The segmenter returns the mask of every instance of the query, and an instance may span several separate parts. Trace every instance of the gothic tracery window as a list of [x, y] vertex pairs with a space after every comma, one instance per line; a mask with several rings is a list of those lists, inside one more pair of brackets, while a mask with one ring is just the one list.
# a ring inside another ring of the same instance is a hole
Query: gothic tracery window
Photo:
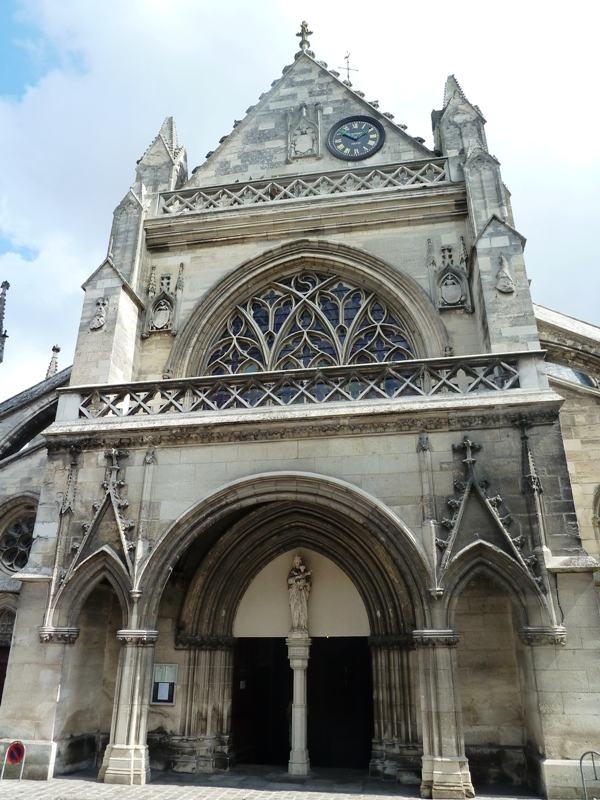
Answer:
[[0, 562], [8, 571], [15, 572], [21, 569], [27, 564], [33, 540], [33, 530], [36, 516], [28, 515], [19, 517], [10, 523], [2, 532], [0, 536]]
[[237, 305], [211, 342], [203, 373], [217, 375], [310, 368], [340, 365], [370, 364], [414, 358], [415, 351], [405, 324], [393, 310], [370, 290], [357, 287], [345, 279], [312, 271], [305, 271], [277, 279], [246, 301]]

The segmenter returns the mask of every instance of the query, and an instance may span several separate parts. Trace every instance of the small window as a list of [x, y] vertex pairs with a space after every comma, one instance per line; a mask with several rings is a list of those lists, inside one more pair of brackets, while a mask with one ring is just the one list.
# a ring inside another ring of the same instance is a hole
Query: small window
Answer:
[[153, 674], [152, 704], [159, 704], [174, 705], [174, 700], [175, 688], [177, 680], [177, 675], [178, 665], [174, 664], [155, 664]]

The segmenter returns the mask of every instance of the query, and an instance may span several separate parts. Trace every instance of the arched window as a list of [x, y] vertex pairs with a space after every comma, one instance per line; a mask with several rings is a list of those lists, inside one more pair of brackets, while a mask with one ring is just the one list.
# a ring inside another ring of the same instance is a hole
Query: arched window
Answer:
[[35, 514], [26, 512], [21, 515], [14, 517], [4, 527], [0, 528], [0, 565], [10, 572], [15, 572], [21, 569], [27, 564], [33, 540], [33, 531], [35, 520]]
[[370, 290], [358, 287], [345, 279], [312, 271], [302, 271], [274, 280], [256, 294], [236, 306], [211, 341], [202, 373], [216, 375], [297, 369], [342, 365], [369, 364], [415, 358], [415, 350], [405, 324], [396, 312]]

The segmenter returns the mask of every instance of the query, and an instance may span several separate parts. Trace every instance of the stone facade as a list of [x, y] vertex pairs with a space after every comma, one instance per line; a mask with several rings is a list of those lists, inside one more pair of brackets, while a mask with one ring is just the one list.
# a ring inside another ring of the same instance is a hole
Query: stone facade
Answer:
[[[600, 618], [594, 576], [598, 551], [598, 442], [592, 420], [598, 415], [598, 329], [532, 306], [523, 256], [524, 238], [516, 229], [498, 162], [487, 152], [483, 117], [451, 75], [441, 111], [433, 113], [435, 152], [411, 136], [313, 57], [304, 32], [293, 64], [188, 179], [185, 153], [169, 118], [137, 165], [135, 182], [115, 211], [107, 258], [87, 281], [74, 366], [0, 407], [2, 608], [17, 614], [0, 716], [3, 744], [18, 737], [30, 747], [26, 775], [40, 779], [93, 766], [106, 783], [144, 784], [152, 767], [192, 773], [225, 770], [236, 762], [286, 763], [291, 774], [304, 775], [313, 766], [363, 766], [373, 775], [416, 784], [424, 797], [468, 797], [489, 781], [524, 783], [548, 798], [578, 797], [580, 753], [600, 746]], [[305, 564], [311, 575], [307, 625], [288, 593], [292, 564]], [[40, 447], [34, 437], [53, 420]], [[336, 150], [336, 130], [347, 144]]]

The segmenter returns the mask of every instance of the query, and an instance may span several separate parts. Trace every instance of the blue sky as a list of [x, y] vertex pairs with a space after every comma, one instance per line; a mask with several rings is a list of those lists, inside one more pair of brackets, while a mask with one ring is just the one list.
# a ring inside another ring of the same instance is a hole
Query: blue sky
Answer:
[[231, 0], [218, 4], [208, 0], [3, 0], [0, 5], [0, 280], [10, 280], [5, 324], [10, 336], [0, 374], [0, 400], [42, 379], [55, 343], [61, 344], [60, 366], [68, 365], [72, 359], [82, 302], [81, 284], [105, 256], [113, 211], [133, 181], [135, 164], [167, 116], [174, 114], [190, 167], [196, 166], [293, 58], [301, 15], [309, 21], [315, 54], [333, 66], [343, 65], [346, 51], [352, 52], [353, 83], [431, 145], [431, 109], [440, 108], [445, 77], [454, 72], [470, 100], [480, 106], [486, 118], [489, 148], [502, 164], [503, 178], [511, 191], [517, 229], [528, 239], [525, 256], [535, 302], [599, 324], [600, 273], [595, 235], [600, 217], [600, 157], [596, 141], [600, 123], [597, 96], [597, 43], [586, 0], [572, 0], [567, 9], [559, 2], [529, 3], [508, 0], [498, 7], [472, 0], [411, 4], [382, 0], [366, 14], [361, 0], [346, 0], [342, 14], [336, 4], [305, 0], [300, 9], [286, 0]]

